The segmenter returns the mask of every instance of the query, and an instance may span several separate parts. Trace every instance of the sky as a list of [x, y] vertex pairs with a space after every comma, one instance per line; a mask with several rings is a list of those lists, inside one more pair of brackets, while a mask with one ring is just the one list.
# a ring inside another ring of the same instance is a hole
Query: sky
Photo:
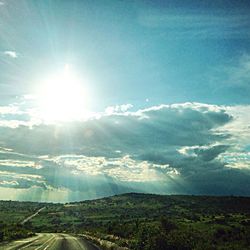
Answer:
[[46, 0], [0, 0], [0, 199], [63, 202], [91, 199], [128, 192], [141, 192], [163, 194], [231, 195], [250, 196], [250, 2], [245, 0], [193, 1], [148, 1]]

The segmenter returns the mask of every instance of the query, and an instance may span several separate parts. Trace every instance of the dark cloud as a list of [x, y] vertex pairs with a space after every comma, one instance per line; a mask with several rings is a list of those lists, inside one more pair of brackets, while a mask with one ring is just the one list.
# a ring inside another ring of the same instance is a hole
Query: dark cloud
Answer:
[[[231, 130], [221, 129], [233, 122], [234, 118], [225, 108], [211, 105], [186, 103], [187, 104], [164, 105], [134, 112], [114, 113], [104, 114], [99, 117], [83, 122], [74, 122], [57, 125], [52, 124], [48, 125], [44, 124], [36, 125], [32, 127], [21, 125], [17, 128], [1, 127], [0, 141], [2, 148], [0, 152], [0, 171], [6, 172], [0, 179], [0, 186], [27, 189], [39, 186], [39, 192], [49, 190], [68, 190], [67, 199], [73, 200], [77, 193], [81, 199], [85, 193], [90, 198], [131, 191], [164, 193], [229, 194], [238, 194], [244, 189], [243, 194], [250, 193], [250, 189], [246, 182], [249, 176], [249, 170], [231, 170], [225, 160], [229, 151], [233, 148]], [[243, 184], [239, 186], [241, 178]]]
[[199, 157], [204, 161], [210, 161], [214, 159], [220, 154], [226, 151], [229, 147], [228, 145], [217, 145], [206, 149], [202, 148], [196, 148], [194, 151], [197, 155]]
[[154, 148], [161, 149], [167, 147], [201, 145], [212, 143], [224, 139], [229, 134], [216, 134], [212, 130], [231, 121], [232, 117], [222, 109], [214, 111], [205, 106], [195, 106], [190, 105], [168, 106], [167, 105], [144, 110], [134, 113], [117, 114], [105, 115], [98, 119], [93, 119], [83, 123], [81, 122], [68, 123], [63, 125], [36, 125], [31, 129], [26, 126], [20, 126], [14, 129], [6, 128], [1, 128], [2, 132], [1, 138], [4, 146], [12, 148], [24, 153], [43, 154], [80, 153], [95, 156], [114, 154], [117, 149], [127, 154], [143, 153], [148, 150]]

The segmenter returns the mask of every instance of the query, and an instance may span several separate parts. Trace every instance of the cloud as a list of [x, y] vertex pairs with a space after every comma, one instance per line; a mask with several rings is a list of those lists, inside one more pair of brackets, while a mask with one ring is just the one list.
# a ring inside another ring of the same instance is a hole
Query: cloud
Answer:
[[222, 134], [227, 132], [233, 135], [231, 138], [228, 138], [228, 142], [233, 145], [234, 145], [234, 148], [239, 150], [241, 149], [245, 150], [248, 145], [249, 145], [250, 137], [250, 128], [249, 124], [250, 116], [250, 105], [238, 105], [236, 106], [230, 106], [226, 107], [227, 112], [231, 114], [234, 118], [232, 122], [227, 124], [224, 126], [217, 129], [218, 133], [222, 133]]
[[67, 167], [72, 169], [72, 173], [77, 175], [83, 173], [89, 175], [106, 175], [112, 178], [114, 178], [120, 181], [131, 182], [141, 182], [156, 181], [163, 180], [166, 175], [171, 175], [173, 176], [178, 175], [178, 171], [167, 164], [163, 165], [150, 163], [146, 161], [141, 161], [135, 160], [131, 158], [127, 155], [122, 157], [115, 158], [95, 157], [88, 157], [80, 155], [67, 155], [63, 156], [59, 156], [51, 160], [61, 166]]
[[0, 186], [8, 186], [6, 187], [11, 186], [9, 187], [13, 186], [17, 186], [20, 184], [16, 181], [0, 181]]
[[212, 160], [218, 156], [220, 154], [226, 151], [226, 148], [227, 150], [229, 146], [225, 145], [218, 145], [214, 144], [216, 145], [197, 146], [183, 147], [178, 150], [178, 152], [186, 156], [193, 157], [201, 157], [204, 159], [202, 160], [208, 161]]
[[105, 109], [105, 113], [107, 113], [109, 115], [117, 113], [122, 113], [127, 111], [133, 107], [133, 105], [131, 104], [124, 104], [122, 105], [110, 106]]
[[39, 169], [43, 167], [38, 163], [32, 161], [28, 161], [14, 160], [4, 159], [6, 160], [0, 160], [0, 166], [18, 167], [29, 167], [37, 169]]
[[25, 110], [27, 111], [22, 110], [22, 106], [17, 103], [6, 106], [0, 106], [0, 127], [5, 127], [16, 128], [20, 126], [26, 126], [31, 127], [35, 124], [40, 123], [40, 122], [37, 118], [32, 116], [32, 110]]
[[12, 186], [14, 182], [16, 187], [17, 186], [19, 188], [27, 188], [31, 186], [38, 186], [45, 187], [46, 185], [44, 181], [42, 176], [37, 175], [33, 174], [24, 174], [7, 171], [0, 171], [0, 176], [1, 174], [0, 181], [0, 186], [4, 186], [8, 185]]
[[0, 106], [0, 115], [13, 114], [19, 114], [22, 112], [18, 109], [20, 108], [16, 106], [11, 106], [12, 105], [8, 106]]
[[226, 166], [226, 167], [238, 169], [245, 169], [250, 170], [250, 152], [226, 152], [222, 154], [219, 157], [221, 161], [225, 162]]
[[17, 52], [13, 51], [4, 51], [4, 54], [12, 58], [17, 58], [18, 56]]
[[[93, 156], [99, 155], [104, 156], [114, 156], [118, 153], [114, 152], [119, 150], [128, 155], [138, 155], [142, 153], [156, 148], [160, 151], [170, 146], [174, 148], [180, 146], [184, 146], [203, 145], [213, 143], [224, 139], [230, 135], [226, 133], [218, 133], [215, 129], [230, 122], [232, 118], [223, 108], [215, 105], [204, 105], [196, 103], [175, 104], [177, 105], [162, 105], [143, 110], [108, 115], [104, 114], [98, 118], [95, 118], [82, 122], [63, 123], [59, 128], [56, 124], [45, 125], [47, 124], [34, 125], [31, 129], [23, 120], [21, 125], [15, 129], [1, 128], [4, 132], [2, 136], [6, 147], [13, 148], [22, 153], [32, 152], [35, 154], [43, 154], [72, 152], [77, 153], [81, 152], [88, 155]], [[71, 149], [69, 143], [73, 145]]]
[[0, 127], [15, 128], [16, 128], [20, 126], [27, 126], [31, 125], [32, 126], [29, 122], [17, 120], [3, 120], [1, 121], [0, 122]]
[[6, 4], [2, 1], [0, 1], [0, 7], [4, 5]]
[[[11, 186], [26, 189], [37, 186], [42, 193], [48, 190], [67, 190], [70, 200], [83, 197], [93, 198], [123, 192], [135, 191], [146, 192], [169, 193], [222, 194], [250, 194], [250, 188], [247, 181], [250, 175], [248, 154], [250, 147], [249, 106], [224, 106], [196, 103], [180, 103], [182, 104], [161, 105], [135, 111], [121, 111], [121, 108], [113, 109], [111, 113], [105, 112], [84, 121], [67, 122], [59, 124], [44, 124], [40, 123], [30, 126], [23, 124], [16, 127], [0, 127], [0, 171], [5, 173], [0, 179], [4, 186], [14, 181], [18, 181], [18, 186]], [[26, 181], [27, 174], [31, 178]], [[40, 178], [34, 178], [30, 176], [40, 176]]]

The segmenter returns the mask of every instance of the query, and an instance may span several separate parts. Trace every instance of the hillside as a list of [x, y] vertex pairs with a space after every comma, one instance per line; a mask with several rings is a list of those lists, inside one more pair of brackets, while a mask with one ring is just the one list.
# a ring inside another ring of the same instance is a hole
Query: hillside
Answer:
[[[0, 218], [2, 240], [7, 238], [13, 239], [37, 232], [63, 232], [79, 234], [86, 234], [111, 241], [115, 242], [119, 245], [133, 249], [249, 249], [250, 240], [248, 236], [250, 232], [250, 198], [246, 197], [223, 197], [201, 196], [171, 195], [159, 195], [131, 193], [94, 200], [62, 204], [20, 202], [0, 201]], [[19, 225], [22, 220], [44, 206], [47, 207], [24, 225]], [[10, 231], [18, 230], [24, 234], [11, 236]]]

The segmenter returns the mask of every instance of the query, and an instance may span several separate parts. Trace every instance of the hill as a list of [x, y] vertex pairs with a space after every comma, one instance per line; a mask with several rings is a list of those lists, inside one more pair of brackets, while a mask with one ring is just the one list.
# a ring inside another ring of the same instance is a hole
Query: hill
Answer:
[[[235, 197], [170, 195], [161, 195], [130, 193], [94, 200], [62, 204], [2, 201], [0, 204], [0, 222], [2, 239], [12, 239], [38, 232], [63, 232], [79, 234], [85, 234], [114, 242], [121, 246], [127, 247], [131, 249], [249, 249], [250, 241], [250, 198], [246, 197]], [[23, 225], [19, 224], [22, 220], [44, 206], [45, 208], [39, 214]], [[10, 231], [15, 232], [16, 229], [20, 235], [11, 235]]]

